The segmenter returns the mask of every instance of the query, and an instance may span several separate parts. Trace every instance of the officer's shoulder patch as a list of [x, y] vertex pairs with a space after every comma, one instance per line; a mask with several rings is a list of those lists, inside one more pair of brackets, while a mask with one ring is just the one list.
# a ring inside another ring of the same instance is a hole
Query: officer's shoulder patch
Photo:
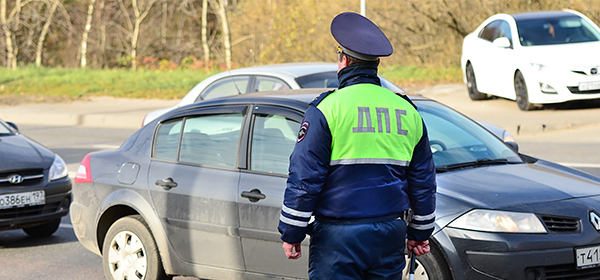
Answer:
[[301, 125], [301, 127], [298, 134], [297, 141], [298, 143], [302, 141], [304, 139], [308, 132], [309, 126], [310, 125], [308, 121], [304, 121]]
[[397, 93], [395, 94], [401, 97], [407, 101], [416, 109], [417, 109], [417, 107], [407, 95], [399, 93]]
[[326, 97], [330, 94], [336, 91], [336, 89], [332, 90], [329, 91], [325, 92], [324, 92], [320, 94], [311, 101], [310, 105], [316, 106]]

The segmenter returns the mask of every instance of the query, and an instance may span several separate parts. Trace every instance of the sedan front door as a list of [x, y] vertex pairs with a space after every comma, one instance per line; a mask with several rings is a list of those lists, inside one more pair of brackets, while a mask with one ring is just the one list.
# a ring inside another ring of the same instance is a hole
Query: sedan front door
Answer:
[[266, 274], [300, 278], [307, 278], [308, 238], [304, 243], [303, 250], [305, 257], [291, 263], [285, 256], [282, 249], [282, 242], [277, 229], [287, 178], [290, 155], [295, 145], [302, 118], [302, 113], [278, 107], [255, 105], [253, 112], [249, 148], [248, 169], [241, 173], [239, 192], [239, 208], [240, 228], [239, 233], [242, 239], [243, 252], [247, 271]]

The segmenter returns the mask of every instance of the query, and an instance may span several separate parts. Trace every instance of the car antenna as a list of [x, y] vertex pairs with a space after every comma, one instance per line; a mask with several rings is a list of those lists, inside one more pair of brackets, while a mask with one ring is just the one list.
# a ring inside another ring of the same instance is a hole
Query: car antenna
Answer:
[[242, 93], [239, 88], [236, 82], [231, 73], [231, 71], [228, 65], [227, 66], [227, 62], [223, 56], [220, 52], [218, 48], [215, 49], [217, 50], [215, 50], [219, 57], [225, 62], [225, 66], [233, 83], [235, 87], [238, 92], [238, 95]]

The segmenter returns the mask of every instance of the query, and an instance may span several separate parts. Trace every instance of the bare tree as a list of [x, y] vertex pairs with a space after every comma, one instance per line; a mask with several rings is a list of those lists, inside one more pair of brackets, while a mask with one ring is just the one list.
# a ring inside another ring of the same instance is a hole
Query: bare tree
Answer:
[[217, 0], [211, 0], [212, 5], [218, 10], [219, 17], [221, 22], [222, 29], [222, 33], [223, 45], [225, 53], [225, 60], [227, 68], [230, 69], [231, 67], [231, 40], [230, 35], [229, 24], [227, 16], [227, 0], [219, 0], [217, 3]]
[[[12, 30], [19, 30], [19, 20], [20, 16], [21, 8], [30, 2], [32, 2], [27, 0], [23, 2], [20, 0], [16, 0], [15, 4], [12, 10], [7, 16], [7, 0], [0, 0], [0, 23], [4, 32], [5, 36], [7, 55], [6, 68], [17, 69], [17, 63], [18, 45], [14, 41], [14, 34]], [[13, 25], [13, 29], [11, 29], [10, 25]]]
[[208, 0], [202, 0], [202, 11], [201, 32], [201, 36], [203, 52], [203, 60], [205, 64], [209, 62], [210, 56], [210, 51], [208, 41]]
[[88, 6], [88, 7], [85, 26], [84, 31], [82, 36], [80, 54], [81, 59], [80, 64], [81, 68], [86, 68], [87, 66], [87, 48], [89, 32], [90, 32], [92, 25], [93, 18], [94, 8], [96, 1], [97, 0], [91, 0]]
[[40, 67], [42, 63], [42, 54], [44, 42], [49, 29], [53, 19], [54, 14], [60, 2], [59, 0], [54, 0], [52, 5], [46, 17], [46, 21], [39, 36], [36, 51], [36, 58], [35, 62], [37, 67]]
[[140, 32], [140, 27], [142, 23], [152, 8], [154, 4], [158, 2], [158, 0], [147, 0], [145, 1], [141, 0], [141, 5], [138, 5], [138, 0], [131, 0], [131, 5], [133, 10], [134, 16], [133, 22], [129, 14], [129, 13], [124, 4], [124, 0], [119, 0], [119, 4], [127, 20], [127, 24], [131, 32], [131, 49], [130, 53], [131, 61], [131, 67], [133, 70], [137, 70], [137, 60], [136, 60], [138, 48], [138, 44]]

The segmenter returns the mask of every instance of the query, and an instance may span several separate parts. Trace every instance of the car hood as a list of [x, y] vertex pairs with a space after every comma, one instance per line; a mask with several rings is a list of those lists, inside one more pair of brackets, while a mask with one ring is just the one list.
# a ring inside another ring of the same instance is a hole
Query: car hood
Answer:
[[597, 51], [600, 49], [600, 42], [590, 42], [588, 43], [578, 43], [554, 45], [534, 46], [522, 47], [522, 57], [527, 61], [544, 65], [567, 67], [571, 68], [588, 67], [597, 67], [600, 60], [600, 52]]
[[504, 209], [520, 205], [565, 200], [580, 197], [600, 195], [600, 179], [572, 169], [552, 163], [542, 161], [535, 164], [523, 164], [501, 165], [463, 169], [437, 174], [438, 188], [438, 193], [464, 203], [467, 208]]
[[0, 171], [15, 170], [36, 168], [48, 169], [54, 160], [54, 153], [48, 149], [22, 135], [14, 135], [12, 136], [0, 137], [0, 153], [2, 160], [0, 160]]

